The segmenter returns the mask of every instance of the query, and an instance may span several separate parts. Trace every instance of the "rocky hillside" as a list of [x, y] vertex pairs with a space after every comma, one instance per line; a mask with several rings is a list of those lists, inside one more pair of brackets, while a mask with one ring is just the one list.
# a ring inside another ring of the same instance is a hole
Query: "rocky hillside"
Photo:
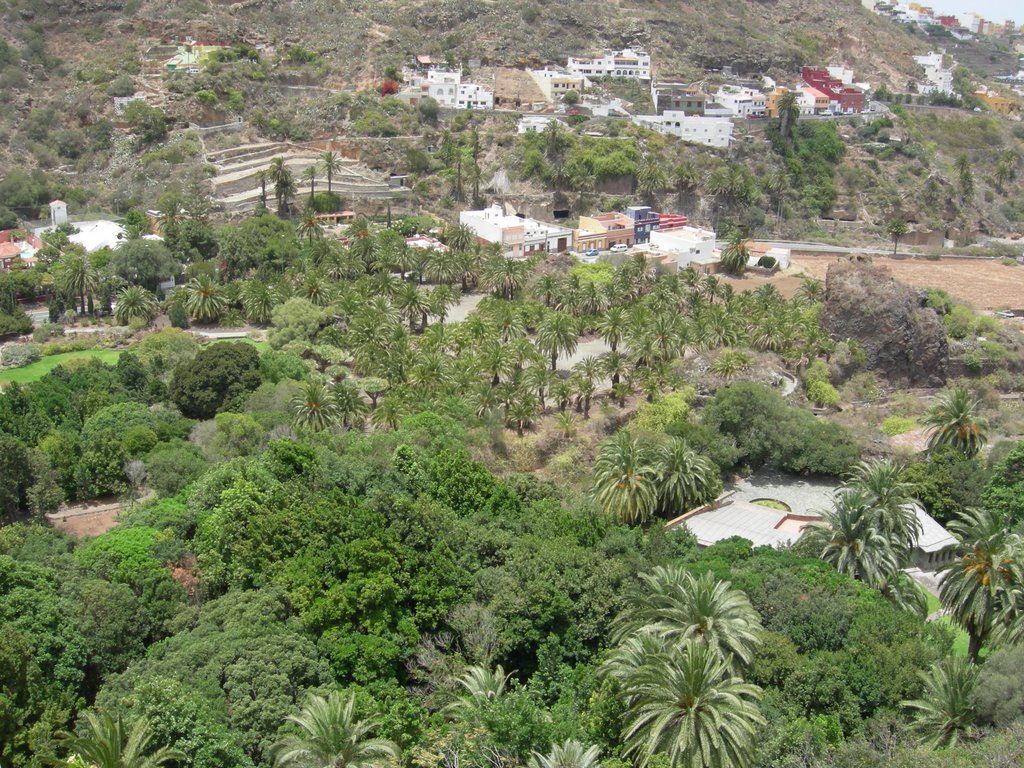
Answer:
[[924, 46], [892, 24], [864, 10], [856, 0], [783, 0], [774, 3], [751, 0], [708, 0], [700, 3], [659, 0], [641, 4], [624, 0], [379, 0], [369, 3], [358, 0], [242, 0], [237, 3], [195, 0], [75, 0], [71, 3], [14, 1], [6, 16], [13, 21], [95, 28], [97, 34], [116, 33], [122, 41], [180, 34], [301, 46], [324, 55], [337, 78], [355, 85], [378, 77], [385, 66], [403, 61], [412, 52], [453, 55], [501, 64], [556, 62], [568, 54], [585, 54], [606, 46], [640, 45], [656, 55], [656, 68], [664, 75], [698, 76], [704, 69], [732, 65], [735, 71], [791, 73], [802, 63], [842, 63], [856, 67], [859, 76], [875, 79], [911, 69], [909, 55]]

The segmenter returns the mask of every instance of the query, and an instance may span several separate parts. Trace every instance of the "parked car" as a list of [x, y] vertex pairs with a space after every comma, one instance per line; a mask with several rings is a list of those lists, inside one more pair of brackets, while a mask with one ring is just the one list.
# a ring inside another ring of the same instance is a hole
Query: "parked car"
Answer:
[[609, 249], [612, 252], [624, 252], [628, 250], [629, 246], [622, 243], [618, 243], [614, 245]]
[[600, 251], [597, 249], [591, 249], [585, 252], [585, 256], [592, 258], [596, 258], [600, 255]]

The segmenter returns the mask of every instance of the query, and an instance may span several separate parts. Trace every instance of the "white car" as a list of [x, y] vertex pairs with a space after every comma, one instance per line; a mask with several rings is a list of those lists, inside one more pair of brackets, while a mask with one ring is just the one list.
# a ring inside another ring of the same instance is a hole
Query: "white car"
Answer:
[[618, 243], [611, 246], [609, 250], [612, 252], [624, 252], [628, 251], [629, 247], [628, 245], [622, 243]]

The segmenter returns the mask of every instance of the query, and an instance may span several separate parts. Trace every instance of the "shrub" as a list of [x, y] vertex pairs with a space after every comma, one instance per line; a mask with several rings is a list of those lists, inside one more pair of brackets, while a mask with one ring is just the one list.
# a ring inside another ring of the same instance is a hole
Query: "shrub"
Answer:
[[815, 359], [804, 371], [802, 377], [804, 382], [808, 387], [812, 384], [818, 382], [828, 383], [830, 380], [829, 369], [826, 363], [819, 359]]
[[775, 269], [777, 265], [777, 260], [771, 256], [765, 255], [760, 257], [757, 263], [757, 266], [771, 270]]
[[883, 422], [881, 428], [882, 432], [889, 436], [896, 436], [910, 431], [918, 426], [916, 420], [903, 416], [893, 415], [886, 418]]
[[32, 340], [36, 343], [42, 343], [47, 341], [52, 338], [56, 337], [63, 336], [65, 332], [63, 325], [56, 323], [45, 323], [34, 329], [32, 336]]
[[813, 380], [807, 386], [807, 397], [814, 403], [822, 407], [835, 407], [839, 404], [840, 400], [839, 394], [835, 387], [827, 381]]
[[179, 303], [175, 303], [171, 308], [169, 314], [169, 320], [172, 327], [180, 329], [187, 329], [189, 326], [188, 314], [184, 307]]
[[42, 351], [39, 345], [34, 343], [17, 343], [5, 345], [0, 352], [0, 358], [5, 367], [20, 367], [39, 360], [42, 356]]
[[55, 341], [42, 345], [42, 353], [44, 357], [71, 352], [87, 350], [95, 347], [96, 340], [92, 338], [77, 338], [60, 341]]
[[966, 338], [972, 334], [975, 328], [975, 315], [970, 309], [962, 305], [956, 305], [944, 316], [944, 322], [947, 334], [954, 339], [962, 339]]
[[629, 427], [630, 431], [662, 433], [672, 423], [686, 419], [690, 411], [695, 392], [690, 386], [679, 391], [667, 393], [658, 397], [652, 402], [646, 402], [641, 404]]

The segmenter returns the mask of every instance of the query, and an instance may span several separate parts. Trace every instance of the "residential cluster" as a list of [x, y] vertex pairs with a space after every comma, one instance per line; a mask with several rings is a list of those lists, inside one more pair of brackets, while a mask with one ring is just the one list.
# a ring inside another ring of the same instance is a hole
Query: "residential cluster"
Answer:
[[[714, 231], [691, 226], [686, 215], [659, 213], [644, 205], [628, 206], [624, 212], [614, 211], [579, 217], [576, 228], [538, 220], [496, 203], [484, 209], [462, 211], [459, 216], [460, 224], [467, 226], [481, 244], [498, 244], [507, 258], [522, 259], [540, 253], [574, 252], [586, 260], [594, 260], [602, 253], [641, 253], [652, 262], [669, 271], [691, 268], [703, 273], [717, 272], [721, 256]], [[755, 267], [764, 256], [770, 256], [773, 263], [784, 269], [789, 266], [789, 250], [766, 247], [750, 253], [749, 264]]]
[[404, 102], [415, 106], [424, 97], [431, 97], [443, 108], [453, 109], [492, 110], [495, 104], [494, 92], [480, 84], [467, 81], [460, 70], [446, 69], [428, 56], [417, 56], [418, 68], [405, 68], [402, 73], [404, 85], [395, 96]]
[[[957, 14], [939, 14], [931, 7], [915, 2], [909, 2], [882, 0], [862, 0], [862, 5], [873, 12], [890, 18], [897, 22], [917, 25], [922, 27], [939, 26], [946, 28], [957, 37], [963, 38], [969, 34], [993, 36], [1005, 36], [1012, 35], [1019, 31], [1015, 22], [1011, 20], [990, 20], [974, 12], [968, 12]], [[1019, 30], [1024, 31], [1024, 26]]]

